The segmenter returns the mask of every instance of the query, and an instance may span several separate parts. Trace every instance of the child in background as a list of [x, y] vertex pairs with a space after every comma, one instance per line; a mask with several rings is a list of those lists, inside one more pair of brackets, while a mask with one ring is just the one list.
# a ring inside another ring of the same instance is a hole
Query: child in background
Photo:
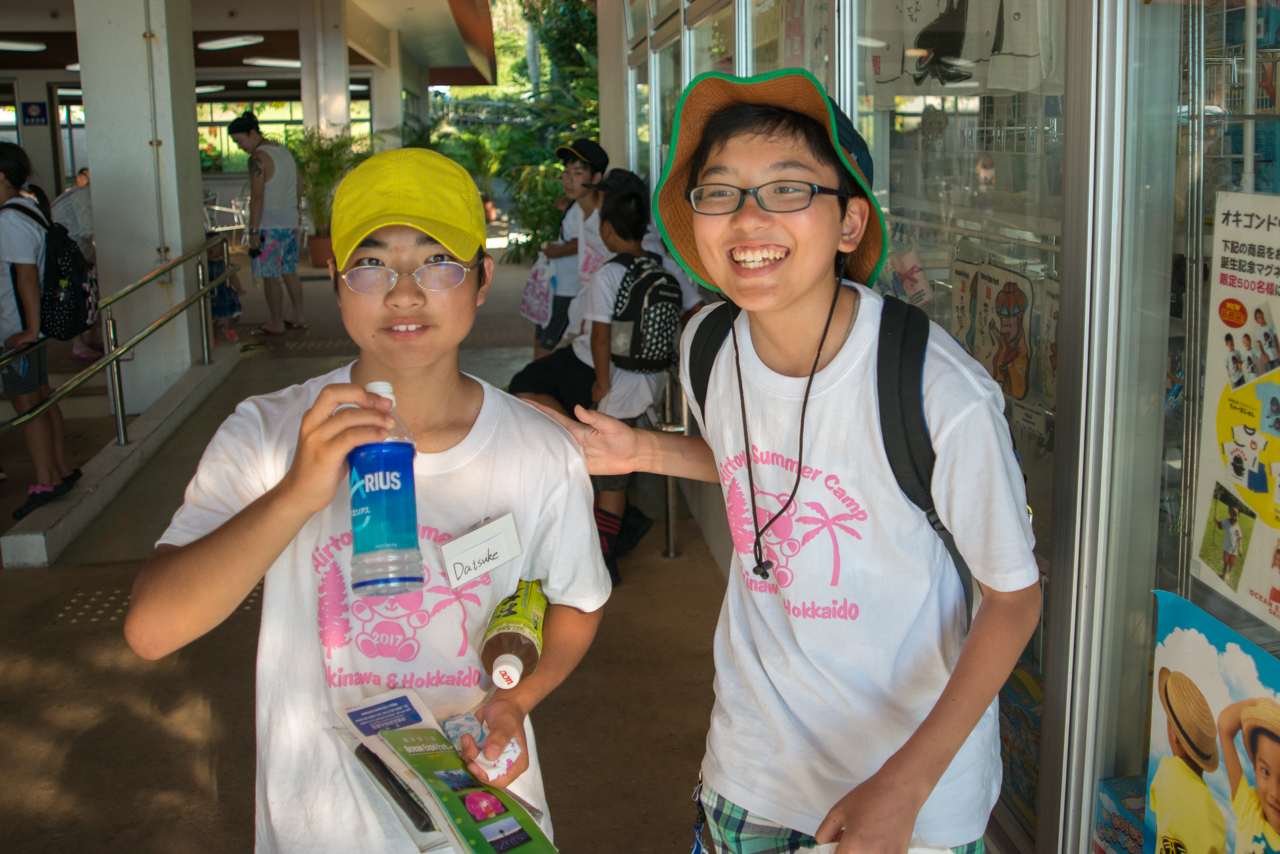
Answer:
[[1267, 322], [1262, 308], [1256, 308], [1254, 315], [1255, 319], [1260, 329], [1259, 337], [1262, 348], [1267, 358], [1266, 370], [1272, 370], [1280, 367], [1280, 344], [1277, 340], [1277, 333], [1274, 325]]
[[[666, 371], [642, 373], [618, 367], [611, 357], [611, 334], [621, 286], [635, 264], [648, 264], [660, 272], [661, 259], [644, 251], [642, 243], [649, 220], [649, 196], [644, 181], [626, 170], [614, 169], [599, 186], [604, 191], [600, 209], [600, 232], [606, 246], [615, 256], [597, 271], [583, 300], [583, 321], [590, 324], [590, 333], [578, 336], [570, 347], [530, 364], [512, 379], [509, 390], [518, 397], [537, 402], [564, 416], [579, 408], [594, 408], [635, 427], [664, 386]], [[596, 477], [598, 493], [596, 516], [604, 559], [615, 584], [620, 583], [617, 567], [617, 544], [627, 506], [627, 474], [613, 474]], [[668, 341], [657, 345], [658, 350], [672, 351], [678, 330], [678, 303], [672, 317]], [[668, 276], [674, 297], [679, 285]]]
[[[1272, 854], [1280, 849], [1280, 704], [1269, 698], [1254, 698], [1229, 705], [1219, 715], [1217, 725], [1222, 754], [1225, 761], [1232, 806], [1236, 816], [1237, 827], [1234, 854]], [[1235, 744], [1237, 733], [1242, 733], [1242, 741], [1253, 768], [1256, 787], [1248, 785]]]
[[1234, 568], [1239, 554], [1242, 538], [1242, 531], [1238, 523], [1239, 511], [1236, 506], [1229, 506], [1227, 517], [1221, 519], [1215, 518], [1215, 523], [1223, 532], [1223, 552], [1221, 576], [1225, 582]]
[[[215, 332], [220, 331], [227, 342], [236, 342], [239, 338], [234, 326], [243, 313], [239, 296], [245, 293], [237, 271], [231, 274], [229, 278], [213, 290], [210, 300], [211, 310]], [[212, 281], [224, 274], [226, 267], [226, 260], [223, 250], [223, 245], [219, 244], [208, 251], [207, 281]], [[210, 233], [206, 232], [206, 238], [211, 237]]]
[[[495, 760], [513, 736], [523, 751], [510, 772], [490, 781], [477, 764], [474, 741], [461, 752], [475, 778], [511, 790], [545, 813], [547, 805], [528, 713], [573, 670], [594, 636], [610, 588], [596, 542], [590, 485], [579, 450], [561, 429], [531, 407], [458, 370], [458, 351], [488, 293], [495, 263], [485, 252], [486, 229], [480, 196], [466, 170], [436, 152], [408, 147], [375, 154], [349, 173], [338, 186], [333, 202], [331, 275], [344, 326], [361, 351], [357, 362], [275, 393], [249, 398], [217, 429], [176, 515], [138, 575], [125, 625], [125, 639], [143, 658], [158, 659], [204, 635], [232, 614], [257, 583], [265, 580], [257, 660], [257, 853], [345, 854], [356, 851], [414, 854], [417, 850], [376, 786], [332, 730], [332, 711], [411, 682], [438, 721], [472, 709], [490, 729], [484, 755]], [[355, 598], [351, 586], [351, 516], [346, 455], [357, 446], [386, 440], [392, 401], [365, 391], [370, 382], [391, 382], [395, 409], [418, 442], [414, 470], [425, 587], [393, 597]], [[542, 652], [536, 672], [485, 701], [491, 682], [480, 661], [483, 637], [494, 608], [523, 581], [540, 581], [548, 599]], [[438, 544], [510, 512], [523, 552], [455, 589], [449, 586]]]
[[714, 307], [695, 316], [681, 340], [681, 379], [702, 436], [641, 431], [581, 406], [561, 422], [579, 440], [593, 474], [623, 474], [638, 470], [722, 483], [734, 544], [729, 583], [715, 638], [715, 701], [702, 769], [701, 803], [718, 853], [789, 852], [837, 841], [837, 853], [908, 850], [915, 842], [978, 853], [1001, 780], [996, 697], [1039, 621], [1040, 589], [1022, 477], [1011, 447], [1000, 387], [943, 329], [931, 325], [923, 383], [923, 404], [937, 459], [931, 480], [939, 518], [951, 531], [984, 595], [967, 633], [966, 594], [945, 546], [923, 512], [902, 493], [885, 454], [877, 412], [876, 353], [883, 298], [859, 282], [873, 282], [885, 258], [885, 225], [870, 190], [872, 164], [866, 143], [808, 72], [791, 69], [746, 79], [711, 73], [698, 76], [684, 94], [655, 209], [672, 254], [698, 283], [724, 293], [740, 310], [707, 376], [705, 409], [697, 405], [689, 371], [691, 346]]
[[1243, 371], [1244, 364], [1242, 354], [1235, 349], [1234, 336], [1228, 332], [1224, 338], [1227, 348], [1226, 363], [1230, 384], [1233, 389], [1245, 385], [1245, 377]]
[[593, 140], [579, 139], [569, 145], [559, 147], [556, 152], [564, 167], [561, 179], [564, 198], [570, 201], [560, 222], [559, 242], [545, 242], [540, 250], [550, 259], [555, 261], [556, 279], [551, 316], [546, 326], [538, 326], [535, 331], [534, 360], [541, 358], [555, 349], [568, 327], [570, 306], [580, 291], [579, 264], [579, 238], [584, 218], [593, 214], [598, 206], [600, 193], [592, 186], [602, 178], [608, 163], [607, 154]]
[[1158, 680], [1160, 700], [1166, 714], [1166, 734], [1173, 756], [1161, 759], [1151, 786], [1148, 807], [1156, 817], [1156, 851], [1190, 854], [1225, 854], [1226, 821], [1203, 779], [1204, 773], [1216, 771], [1219, 761], [1214, 718], [1206, 700], [1194, 682], [1183, 673], [1161, 668]]

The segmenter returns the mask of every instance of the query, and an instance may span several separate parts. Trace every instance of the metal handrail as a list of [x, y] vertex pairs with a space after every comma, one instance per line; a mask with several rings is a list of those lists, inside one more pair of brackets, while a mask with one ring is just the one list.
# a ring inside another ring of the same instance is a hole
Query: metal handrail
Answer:
[[[119, 300], [178, 267], [221, 244], [225, 260], [229, 251], [228, 237], [221, 235], [165, 264], [150, 274], [100, 302], [105, 328], [105, 342], [107, 350], [103, 357], [61, 385], [41, 403], [10, 421], [0, 424], [0, 435], [39, 417], [103, 369], [108, 370], [114, 405], [118, 444], [129, 444], [125, 422], [123, 384], [118, 362], [128, 352], [194, 304], [200, 302], [202, 364], [209, 365], [212, 359], [208, 296], [214, 289], [225, 282], [240, 269], [238, 265], [227, 263], [224, 272], [211, 282], [206, 282], [206, 266], [201, 262], [197, 267], [197, 290], [123, 344], [117, 344], [114, 319], [110, 307]], [[0, 360], [0, 366], [46, 345], [50, 339], [45, 338]]]

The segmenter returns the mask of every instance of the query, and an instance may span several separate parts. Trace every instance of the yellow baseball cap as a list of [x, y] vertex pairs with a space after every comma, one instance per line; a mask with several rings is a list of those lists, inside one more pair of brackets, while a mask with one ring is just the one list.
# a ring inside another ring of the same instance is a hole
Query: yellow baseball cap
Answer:
[[374, 231], [387, 225], [406, 225], [426, 233], [461, 260], [470, 260], [485, 244], [486, 232], [485, 219], [480, 195], [472, 178], [460, 165], [434, 151], [416, 148], [403, 148], [381, 152], [367, 159], [342, 179], [334, 195], [331, 225], [332, 242], [337, 266], [341, 270], [357, 246]]

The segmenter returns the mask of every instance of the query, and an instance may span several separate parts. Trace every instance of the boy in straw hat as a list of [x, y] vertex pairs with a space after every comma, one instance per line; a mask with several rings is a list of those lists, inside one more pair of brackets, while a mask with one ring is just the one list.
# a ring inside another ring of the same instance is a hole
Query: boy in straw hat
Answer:
[[672, 146], [654, 203], [671, 255], [701, 284], [720, 291], [740, 309], [710, 369], [703, 412], [690, 385], [690, 349], [713, 307], [695, 317], [683, 335], [680, 370], [702, 437], [644, 432], [582, 407], [562, 422], [582, 444], [593, 474], [642, 470], [722, 483], [735, 547], [729, 584], [715, 639], [716, 697], [702, 770], [701, 798], [718, 852], [786, 852], [838, 840], [838, 853], [904, 853], [914, 842], [976, 852], [1001, 786], [996, 697], [1039, 620], [1040, 594], [1022, 478], [1011, 449], [1000, 388], [941, 328], [931, 325], [924, 371], [923, 406], [937, 459], [931, 483], [940, 519], [953, 534], [985, 597], [966, 636], [965, 594], [948, 552], [926, 516], [902, 493], [885, 455], [877, 411], [875, 353], [883, 299], [870, 289], [885, 258], [885, 226], [871, 192], [872, 164], [866, 144], [810, 74], [788, 69], [744, 80], [712, 72], [694, 79], [681, 98]]
[[1166, 715], [1166, 733], [1173, 756], [1161, 760], [1151, 786], [1148, 804], [1156, 818], [1157, 851], [1183, 851], [1187, 854], [1224, 854], [1226, 826], [1224, 817], [1203, 779], [1204, 772], [1212, 773], [1219, 765], [1214, 718], [1205, 698], [1193, 681], [1184, 674], [1161, 667], [1158, 678], [1158, 694]]
[[[439, 721], [480, 705], [491, 683], [479, 660], [483, 634], [495, 606], [523, 580], [540, 580], [549, 602], [538, 669], [482, 706], [478, 714], [491, 728], [484, 753], [494, 759], [513, 736], [524, 750], [511, 772], [494, 780], [545, 812], [546, 805], [528, 712], [572, 671], [591, 642], [610, 588], [596, 539], [590, 485], [579, 450], [560, 428], [525, 404], [458, 370], [458, 350], [488, 292], [494, 262], [485, 252], [485, 225], [480, 196], [466, 170], [431, 150], [401, 149], [374, 155], [344, 178], [335, 195], [332, 221], [335, 293], [345, 327], [361, 351], [355, 363], [270, 395], [247, 398], [221, 426], [206, 450], [179, 511], [138, 575], [125, 629], [127, 641], [145, 658], [160, 658], [204, 634], [226, 619], [258, 582], [265, 579], [257, 663], [257, 852], [417, 852], [389, 805], [332, 730], [328, 712], [393, 688], [414, 687]], [[392, 405], [417, 440], [414, 470], [425, 587], [393, 597], [355, 598], [351, 586], [352, 520], [345, 485], [347, 452], [387, 437]], [[480, 522], [512, 513], [523, 553], [455, 589], [448, 586], [437, 544], [461, 535]], [[365, 390], [374, 381], [391, 383], [395, 402]], [[474, 759], [479, 752], [468, 742], [463, 758]], [[481, 781], [488, 777], [472, 762], [471, 771]]]
[[[1218, 717], [1218, 734], [1227, 772], [1233, 807], [1237, 818], [1236, 854], [1271, 854], [1280, 850], [1280, 704], [1270, 698], [1254, 698], [1229, 705]], [[1242, 740], [1253, 769], [1256, 787], [1250, 786], [1245, 776], [1235, 745], [1235, 737], [1242, 732]]]

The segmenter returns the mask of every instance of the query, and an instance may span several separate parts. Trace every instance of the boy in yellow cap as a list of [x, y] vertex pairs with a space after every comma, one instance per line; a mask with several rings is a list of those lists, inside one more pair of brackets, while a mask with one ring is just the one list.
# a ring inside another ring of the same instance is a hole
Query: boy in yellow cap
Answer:
[[[491, 729], [485, 755], [494, 759], [513, 736], [524, 749], [512, 772], [495, 780], [545, 812], [546, 804], [528, 712], [572, 671], [591, 642], [611, 587], [596, 543], [591, 488], [580, 452], [559, 427], [527, 405], [458, 370], [458, 349], [487, 293], [494, 262], [484, 251], [485, 229], [480, 196], [464, 169], [433, 151], [404, 149], [374, 155], [344, 178], [335, 195], [332, 224], [335, 259], [330, 268], [344, 325], [361, 350], [357, 362], [294, 387], [244, 400], [213, 437], [172, 523], [139, 573], [125, 627], [126, 639], [139, 654], [153, 660], [180, 648], [225, 620], [260, 580], [265, 580], [257, 665], [257, 852], [416, 852], [388, 804], [331, 729], [329, 711], [394, 688], [414, 687], [439, 721], [478, 706], [492, 684], [479, 659], [483, 633], [495, 606], [522, 581], [540, 580], [549, 602], [538, 670], [497, 695], [478, 711]], [[345, 483], [348, 451], [387, 438], [393, 401], [365, 390], [372, 381], [392, 384], [395, 410], [418, 444], [413, 466], [425, 587], [399, 596], [356, 598], [351, 587], [352, 521]], [[448, 582], [437, 545], [510, 512], [522, 550], [513, 560], [455, 586]]]
[[1166, 716], [1166, 732], [1172, 755], [1161, 760], [1151, 785], [1148, 806], [1156, 819], [1156, 850], [1192, 854], [1224, 854], [1226, 834], [1225, 818], [1203, 779], [1203, 774], [1215, 771], [1219, 763], [1214, 717], [1205, 698], [1193, 681], [1184, 674], [1161, 667], [1157, 688]]
[[[1231, 704], [1220, 713], [1217, 728], [1228, 779], [1237, 826], [1234, 854], [1272, 854], [1280, 850], [1280, 705], [1272, 698], [1255, 698]], [[1235, 745], [1236, 734], [1241, 734], [1245, 749], [1252, 766], [1256, 786], [1250, 786], [1245, 776]]]
[[[914, 841], [976, 853], [1001, 784], [996, 696], [1038, 623], [1040, 595], [1023, 481], [1011, 448], [1000, 387], [942, 329], [923, 320], [927, 349], [920, 395], [934, 454], [932, 519], [903, 492], [887, 457], [876, 402], [878, 331], [885, 300], [868, 288], [885, 262], [885, 225], [870, 189], [872, 163], [866, 144], [809, 73], [790, 69], [745, 79], [710, 72], [694, 79], [683, 95], [654, 210], [672, 254], [700, 284], [722, 291], [732, 304], [705, 309], [688, 324], [681, 343], [681, 380], [702, 434], [698, 438], [640, 431], [581, 406], [564, 424], [584, 448], [593, 475], [646, 471], [722, 483], [735, 550], [715, 642], [715, 702], [702, 770], [701, 799], [718, 853], [725, 854], [788, 852], [838, 840], [837, 852], [905, 852]], [[948, 529], [984, 594], [969, 626], [964, 584], [934, 523]], [[715, 317], [724, 321], [719, 343], [700, 333]]]

